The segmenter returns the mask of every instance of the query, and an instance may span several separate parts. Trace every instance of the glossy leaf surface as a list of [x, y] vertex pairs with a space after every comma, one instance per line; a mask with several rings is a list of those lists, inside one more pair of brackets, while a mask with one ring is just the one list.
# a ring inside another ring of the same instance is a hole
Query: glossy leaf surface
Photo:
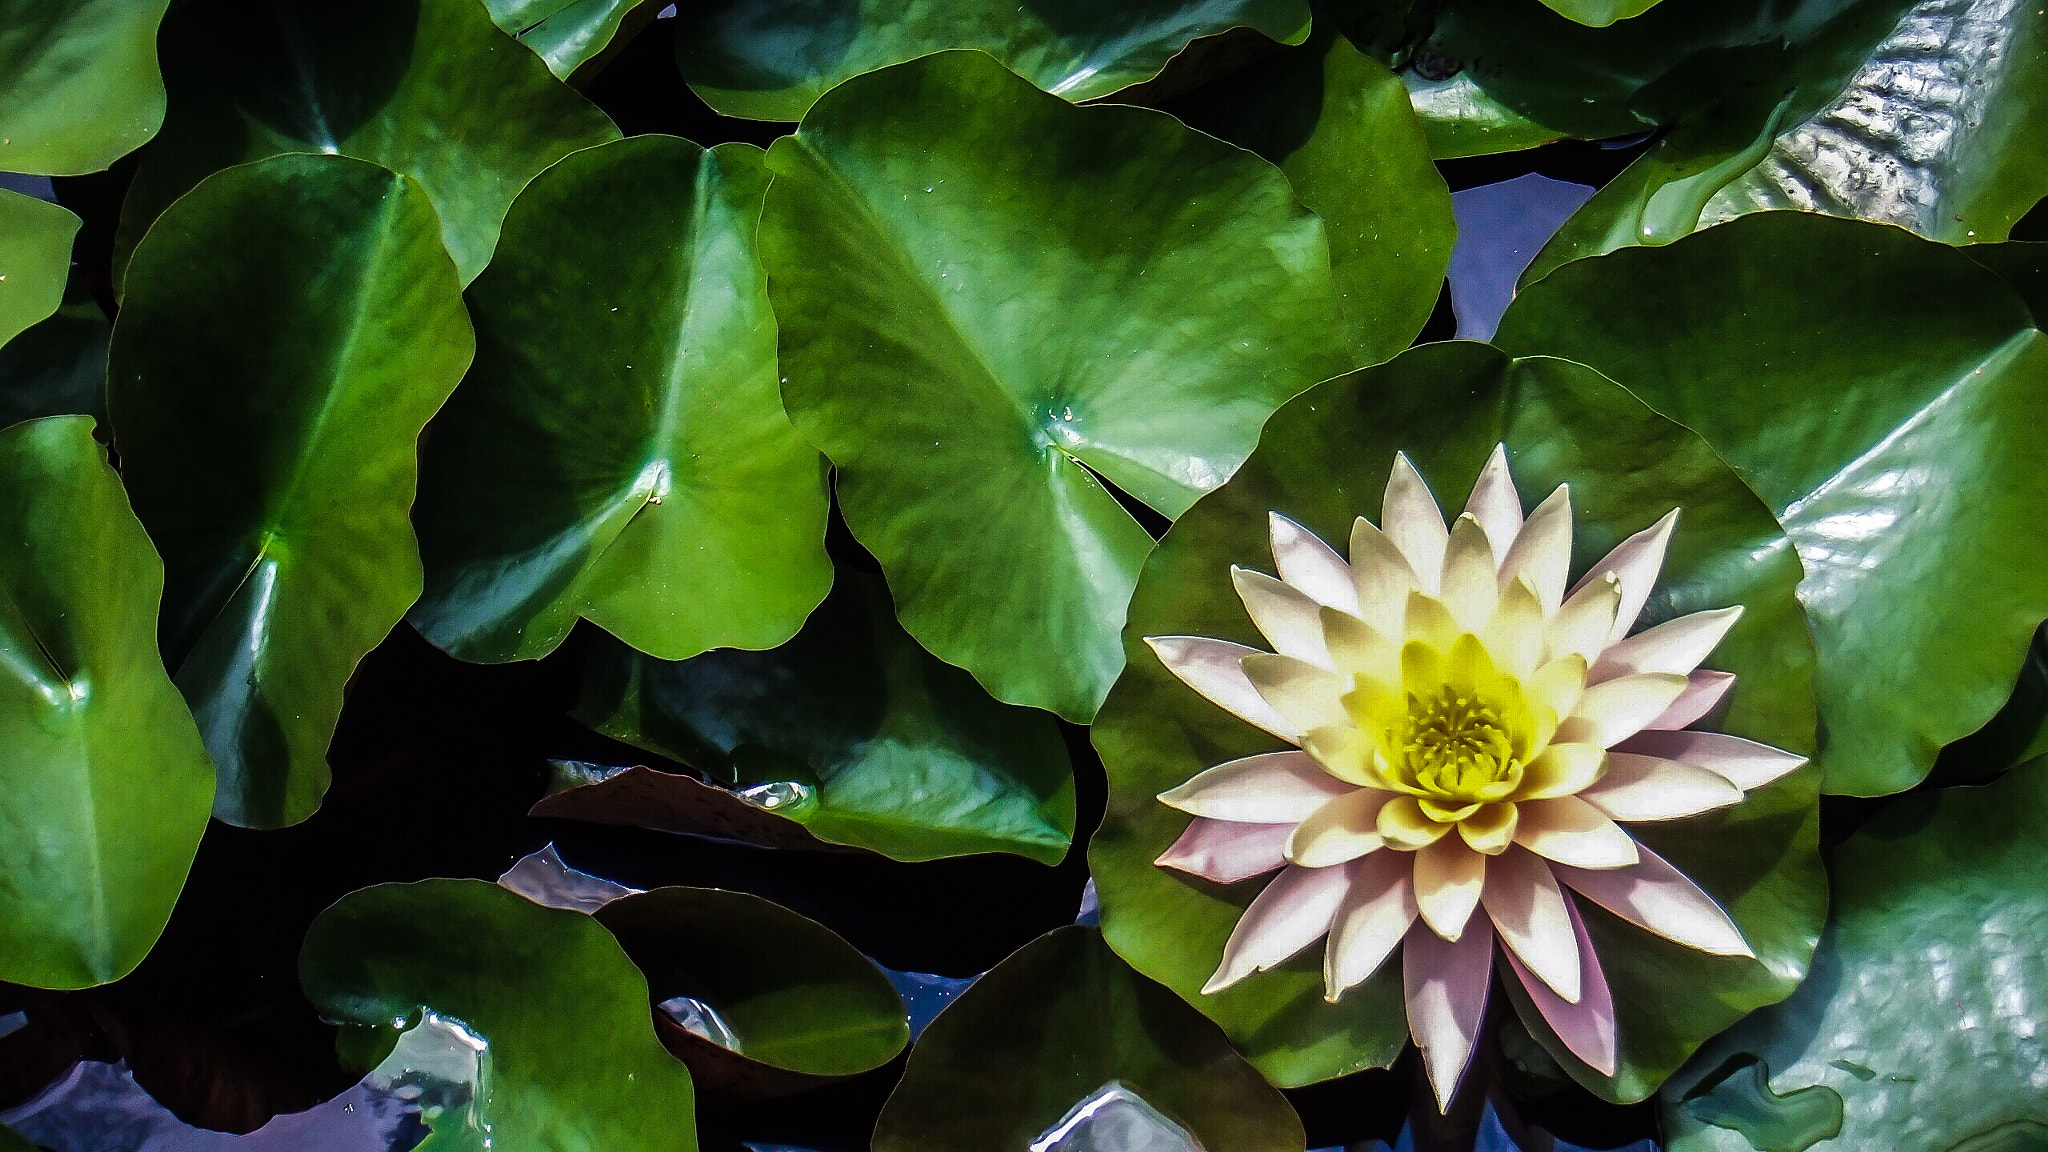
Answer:
[[214, 778], [198, 733], [156, 653], [155, 631], [164, 572], [85, 416], [18, 423], [0, 433], [0, 612], [0, 902], [0, 981], [44, 987], [75, 988], [110, 982], [131, 970], [155, 943], [182, 888], [207, 820]]
[[644, 136], [580, 152], [540, 176], [513, 206], [497, 260], [468, 292], [479, 339], [477, 361], [436, 426], [424, 456], [418, 522], [428, 580], [412, 621], [431, 641], [467, 660], [532, 659], [553, 650], [583, 616], [646, 653], [679, 660], [716, 648], [770, 648], [787, 640], [824, 596], [832, 577], [822, 543], [828, 507], [823, 461], [784, 415], [776, 375], [775, 324], [753, 243], [765, 179], [758, 149], [729, 144], [714, 153], [675, 137]]
[[979, 49], [990, 53], [1043, 90], [1077, 101], [1101, 97], [1153, 77], [1192, 40], [1243, 27], [1287, 43], [1300, 43], [1311, 23], [1307, 0], [1124, 0], [1110, 5], [1091, 0], [1038, 0], [1024, 5], [1006, 0], [951, 0], [939, 4], [908, 0], [734, 0], [726, 3], [682, 5], [678, 10], [676, 40], [681, 71], [710, 106], [727, 115], [766, 120], [798, 121], [826, 90], [857, 75], [947, 49]]
[[1661, 0], [1542, 0], [1553, 10], [1579, 23], [1595, 27], [1604, 27], [1617, 21], [1637, 16], [1655, 6]]
[[485, 0], [496, 25], [538, 54], [556, 76], [566, 81], [580, 68], [601, 57], [630, 22], [653, 5], [654, 0]]
[[0, 187], [0, 346], [56, 311], [63, 296], [74, 238], [80, 227], [80, 219], [61, 206]]
[[155, 37], [171, 0], [11, 0], [0, 13], [0, 171], [61, 175], [97, 172], [147, 142], [164, 119], [164, 84], [158, 68]]
[[171, 109], [124, 205], [118, 253], [126, 255], [164, 208], [210, 173], [238, 163], [289, 152], [340, 153], [380, 164], [418, 180], [439, 215], [442, 235], [466, 282], [489, 260], [506, 210], [527, 181], [567, 153], [619, 137], [608, 119], [495, 27], [479, 0], [213, 0], [185, 7], [166, 23], [162, 43]]
[[[620, 1152], [693, 1152], [697, 1147], [691, 1077], [659, 1044], [650, 1019], [646, 982], [608, 931], [583, 913], [543, 907], [494, 884], [479, 880], [437, 879], [408, 884], [386, 884], [354, 892], [323, 912], [308, 931], [300, 962], [300, 983], [321, 1014], [373, 1038], [387, 1051], [399, 1034], [433, 1021], [454, 1025], [473, 1042], [472, 1089], [426, 1119], [430, 1131], [421, 1152], [552, 1152], [557, 1149], [605, 1149]], [[396, 1069], [386, 1065], [382, 1071], [430, 1085], [450, 1078], [445, 1068]]]
[[469, 363], [473, 342], [454, 267], [441, 247], [433, 207], [411, 179], [349, 157], [296, 155], [234, 168], [208, 180], [165, 215], [136, 253], [110, 353], [109, 399], [118, 450], [138, 514], [166, 560], [162, 647], [220, 771], [215, 814], [237, 825], [274, 826], [300, 821], [317, 807], [329, 777], [325, 756], [352, 668], [398, 622], [421, 590], [420, 564], [408, 514], [416, 486], [416, 441]]
[[2048, 896], [2038, 882], [2039, 863], [2048, 846], [2039, 814], [2048, 803], [2048, 761], [2034, 760], [1987, 787], [1947, 789], [1905, 797], [1872, 819], [1830, 858], [1835, 910], [1808, 982], [1786, 1002], [1752, 1016], [1712, 1044], [1662, 1094], [1672, 1152], [1746, 1152], [1831, 1137], [1828, 1147], [1885, 1149], [1891, 1152], [2015, 1152], [2038, 1147], [2048, 1132], [2048, 1110], [2038, 1080], [2048, 1061], [2038, 1029], [2048, 991], [2048, 961], [2036, 943], [2048, 926]]
[[952, 51], [866, 75], [835, 89], [774, 149], [761, 243], [781, 333], [784, 394], [793, 420], [838, 466], [838, 496], [849, 528], [881, 561], [906, 629], [939, 658], [969, 669], [999, 700], [1047, 708], [1078, 722], [1092, 715], [1123, 659], [1115, 637], [1150, 538], [1101, 479], [1170, 517], [1226, 477], [1250, 448], [1267, 413], [1292, 394], [1347, 365], [1323, 231], [1276, 168], [1154, 111], [1121, 106], [1077, 107], [1040, 92], [983, 54]]
[[[1055, 722], [1040, 713], [995, 703], [968, 675], [923, 653], [894, 620], [886, 590], [873, 577], [842, 571], [832, 596], [791, 643], [770, 652], [719, 651], [678, 663], [658, 661], [609, 642], [593, 651], [578, 716], [603, 733], [691, 765], [741, 791], [787, 784], [791, 799], [767, 810], [798, 822], [824, 841], [867, 848], [906, 861], [986, 851], [1011, 852], [1052, 864], [1068, 851], [1075, 823], [1074, 782]], [[704, 787], [671, 775], [669, 789]]]
[[1902, 790], [1924, 778], [1939, 748], [1976, 730], [2004, 704], [2036, 627], [2048, 616], [2048, 588], [2030, 574], [2048, 569], [2048, 529], [2036, 513], [2048, 499], [2048, 477], [2037, 465], [2036, 437], [2048, 400], [2048, 341], [2004, 282], [1956, 251], [1894, 229], [1799, 213], [1748, 216], [1661, 249], [1632, 249], [1566, 266], [1523, 292], [1504, 320], [1497, 341], [1514, 352], [1567, 355], [1610, 374], [1660, 411], [1702, 434], [1779, 513], [1807, 568], [1801, 592], [1818, 646], [1827, 792], [1872, 796]]
[[[1189, 822], [1155, 798], [1210, 766], [1282, 747], [1277, 740], [1196, 695], [1163, 667], [1143, 637], [1194, 634], [1265, 647], [1231, 585], [1230, 566], [1270, 570], [1269, 513], [1281, 512], [1328, 541], [1348, 541], [1354, 517], [1377, 518], [1395, 452], [1407, 452], [1440, 499], [1456, 507], [1496, 444], [1505, 443], [1526, 507], [1568, 482], [1575, 516], [1574, 575], [1676, 506], [1683, 511], [1644, 623], [1739, 603], [1746, 611], [1707, 664], [1739, 675], [1724, 710], [1701, 726], [1804, 752], [1813, 746], [1812, 651], [1795, 595], [1800, 566], [1767, 508], [1697, 436], [1652, 412], [1615, 383], [1579, 365], [1543, 358], [1515, 361], [1482, 344], [1461, 342], [1423, 346], [1385, 364], [1319, 386], [1279, 411], [1240, 473], [1177, 522], [1145, 569], [1124, 638], [1132, 660], [1092, 732], [1110, 777], [1109, 811], [1089, 850], [1109, 942], [1139, 970], [1166, 984], [1219, 1022], [1249, 1059], [1276, 1083], [1293, 1086], [1392, 1062], [1408, 1040], [1398, 959], [1333, 1005], [1325, 1001], [1320, 946], [1215, 995], [1201, 993], [1230, 931], [1263, 882], [1222, 887], [1153, 865]], [[1816, 845], [1815, 771], [1801, 770], [1731, 808], [1690, 819], [1632, 826], [1631, 832], [1718, 899], [1762, 960], [1709, 956], [1671, 943], [1588, 905], [1584, 916], [1617, 1004], [1620, 1074], [1607, 1080], [1577, 1062], [1525, 1005], [1522, 1019], [1578, 1081], [1610, 1100], [1642, 1099], [1702, 1042], [1754, 1007], [1783, 998], [1798, 983], [1822, 924], [1825, 890]]]
[[1299, 1120], [1285, 1099], [1236, 1054], [1216, 1027], [1167, 990], [1134, 971], [1110, 950], [1095, 927], [1074, 926], [1056, 930], [1023, 947], [966, 990], [923, 1032], [875, 1130], [875, 1152], [980, 1152], [993, 1148], [1049, 1147], [1039, 1139], [1074, 1119], [1070, 1113], [1104, 1086], [1120, 1085], [1204, 1147], [1242, 1152], [1298, 1152], [1305, 1143]]

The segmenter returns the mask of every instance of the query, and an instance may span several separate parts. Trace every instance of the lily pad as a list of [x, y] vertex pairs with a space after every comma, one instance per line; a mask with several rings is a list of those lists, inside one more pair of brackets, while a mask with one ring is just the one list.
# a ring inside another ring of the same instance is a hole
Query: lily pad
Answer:
[[62, 300], [74, 238], [81, 225], [81, 220], [63, 207], [10, 190], [0, 188], [0, 344], [4, 344], [28, 328], [54, 313]]
[[538, 54], [556, 76], [566, 81], [580, 70], [600, 59], [622, 34], [631, 34], [627, 26], [652, 15], [656, 0], [486, 0], [486, 5], [498, 26]]
[[659, 658], [681, 660], [715, 648], [769, 648], [788, 640], [825, 595], [833, 575], [823, 542], [829, 500], [822, 458], [788, 423], [777, 386], [775, 323], [753, 242], [766, 180], [758, 148], [729, 144], [711, 152], [672, 136], [643, 136], [579, 152], [537, 177], [511, 209], [498, 257], [468, 293], [478, 337], [477, 362], [436, 425], [423, 459], [418, 524], [427, 577], [413, 622], [428, 639], [465, 660], [533, 659], [556, 649], [580, 616]]
[[0, 572], [0, 809], [0, 981], [50, 988], [79, 988], [113, 981], [134, 969], [162, 933], [207, 823], [214, 776], [195, 727], [155, 652], [155, 632], [164, 571], [85, 416], [21, 422], [0, 432], [0, 538], [8, 542]]
[[434, 209], [416, 182], [347, 156], [290, 155], [231, 169], [210, 178], [166, 213], [135, 255], [110, 354], [109, 401], [118, 449], [138, 515], [165, 558], [167, 575], [160, 643], [220, 771], [215, 814], [234, 824], [269, 827], [301, 821], [317, 807], [329, 777], [325, 756], [352, 668], [390, 631], [421, 591], [421, 574], [411, 524], [418, 436], [470, 363], [473, 341], [454, 266], [441, 246]]
[[[368, 888], [350, 894], [322, 913], [309, 929], [300, 960], [300, 983], [319, 1012], [359, 1033], [352, 1049], [388, 1052], [401, 1035], [429, 1024], [457, 1029], [470, 1042], [474, 1063], [462, 1070], [475, 1086], [425, 1115], [430, 1131], [421, 1152], [528, 1152], [600, 1148], [622, 1152], [695, 1152], [694, 1094], [689, 1074], [657, 1041], [649, 1013], [646, 982], [611, 934], [583, 913], [546, 908], [485, 880], [438, 879]], [[409, 1074], [426, 1086], [455, 1078], [438, 1068], [396, 1069], [387, 1063], [379, 1070], [395, 1078]]]
[[82, 414], [104, 419], [106, 371], [111, 325], [87, 286], [75, 273], [66, 283], [62, 302], [56, 311], [0, 347], [0, 427], [40, 416]]
[[1191, 126], [1247, 148], [1282, 168], [1302, 201], [1324, 219], [1333, 271], [1353, 352], [1361, 363], [1380, 362], [1405, 349], [1422, 330], [1438, 300], [1456, 232], [1448, 189], [1436, 167], [1404, 86], [1386, 67], [1364, 56], [1334, 31], [1319, 31], [1306, 45], [1278, 53], [1169, 105], [1169, 110]]
[[165, 94], [156, 53], [157, 31], [171, 0], [11, 0], [0, 23], [0, 171], [60, 175], [98, 172], [149, 140], [164, 119]]
[[[1149, 635], [1197, 635], [1264, 645], [1233, 589], [1230, 566], [1269, 567], [1268, 515], [1283, 513], [1329, 542], [1348, 540], [1355, 516], [1377, 514], [1396, 452], [1406, 452], [1439, 495], [1467, 492], [1495, 445], [1505, 443], [1522, 493], [1536, 499], [1568, 481], [1574, 513], [1575, 574], [1675, 507], [1683, 510], [1644, 622], [1740, 603], [1746, 609], [1709, 664], [1739, 674], [1724, 712], [1708, 727], [1803, 753], [1813, 746], [1812, 649], [1795, 595], [1800, 566], [1769, 510], [1704, 442], [1587, 367], [1544, 357], [1514, 361], [1484, 344], [1460, 342], [1421, 346], [1389, 363], [1322, 384], [1279, 411], [1238, 475], [1179, 520], [1146, 566], [1124, 635], [1131, 661], [1092, 731], [1111, 782], [1106, 817], [1089, 850], [1109, 943], [1141, 972], [1166, 984], [1221, 1024], [1241, 1051], [1275, 1084], [1299, 1085], [1391, 1063], [1408, 1041], [1399, 964], [1389, 964], [1334, 1005], [1325, 1000], [1320, 947], [1214, 995], [1202, 992], [1231, 929], [1262, 884], [1212, 885], [1154, 865], [1189, 820], [1155, 798], [1212, 765], [1278, 748], [1278, 740], [1196, 695], [1169, 673], [1143, 641]], [[1644, 1098], [1702, 1042], [1753, 1008], [1784, 998], [1802, 975], [1822, 924], [1826, 893], [1817, 850], [1816, 772], [1807, 768], [1752, 794], [1740, 805], [1686, 820], [1632, 826], [1632, 833], [1719, 900], [1760, 959], [1708, 955], [1681, 947], [1589, 906], [1583, 916], [1617, 1003], [1619, 1075], [1605, 1079], [1578, 1061], [1526, 1004], [1520, 1015], [1547, 1049], [1582, 1084], [1612, 1101]]]
[[1544, 0], [1545, 4], [1555, 11], [1579, 23], [1594, 27], [1604, 27], [1617, 21], [1637, 16], [1655, 6], [1661, 0]]
[[2010, 1152], [2041, 1147], [2048, 1134], [2048, 1105], [2038, 1081], [2048, 1058], [2038, 1027], [2048, 989], [2048, 962], [2037, 943], [2048, 924], [2048, 895], [2038, 882], [2040, 860], [2048, 845], [2039, 815], [2048, 804], [2048, 760], [2034, 760], [1986, 787], [1942, 789], [1901, 798], [1864, 826], [1832, 855], [1833, 913], [1809, 979], [1788, 1001], [1752, 1016], [1707, 1047], [1661, 1094], [1672, 1152], [1788, 1152], [1831, 1137], [1822, 1147], [1885, 1149], [1889, 1152]]
[[524, 184], [548, 166], [573, 151], [619, 138], [611, 121], [498, 29], [478, 0], [366, 0], [345, 4], [307, 4], [291, 0], [220, 0], [183, 6], [164, 26], [162, 48], [171, 110], [124, 203], [117, 245], [117, 270], [158, 215], [212, 171], [282, 153], [339, 153], [380, 164], [416, 179], [439, 214], [442, 236], [465, 282], [482, 270], [496, 244], [501, 220]]
[[1102, 97], [1154, 77], [1193, 40], [1247, 27], [1283, 43], [1301, 43], [1310, 27], [1308, 0], [1123, 0], [1111, 5], [1092, 0], [1043, 0], [1023, 5], [1007, 0], [954, 0], [938, 5], [910, 0], [731, 0], [725, 3], [679, 5], [675, 40], [682, 72], [705, 102], [725, 115], [764, 120], [798, 121], [829, 88], [858, 75], [946, 49], [981, 49], [1045, 91], [1076, 101]]
[[1998, 273], [2029, 305], [2037, 328], [2048, 329], [2048, 242], [2008, 242], [1966, 246], [1963, 251], [1975, 261]]
[[1181, 1146], [1082, 1138], [1074, 1131], [1091, 1123], [1121, 1123], [1151, 1134], [1193, 1137], [1190, 1146], [1244, 1152], [1300, 1152], [1306, 1137], [1288, 1101], [1235, 1053], [1216, 1027], [1166, 989], [1134, 971], [1111, 951], [1096, 928], [1070, 925], [1036, 939], [980, 978], [933, 1021], [914, 1047], [901, 1081], [882, 1112], [872, 1143], [876, 1152], [977, 1152], [997, 1148]]
[[1941, 747], [1980, 728], [2006, 700], [2036, 627], [2048, 616], [2048, 588], [2030, 574], [2048, 569], [2048, 529], [2037, 512], [2048, 500], [2048, 476], [2038, 466], [2036, 437], [2048, 400], [2048, 342], [2008, 286], [1960, 252], [1895, 229], [1803, 213], [1763, 213], [1739, 219], [1666, 247], [1631, 249], [1565, 266], [1522, 292], [1503, 320], [1497, 341], [1511, 351], [1569, 356], [1621, 380], [1652, 407], [1702, 434], [1779, 513], [1806, 566], [1801, 592], [1818, 646], [1826, 792], [1868, 796], [1900, 791], [1922, 780]]
[[906, 629], [937, 657], [970, 670], [998, 700], [1046, 708], [1079, 723], [1091, 717], [1123, 660], [1115, 637], [1150, 538], [1103, 481], [1171, 518], [1225, 478], [1250, 449], [1266, 416], [1289, 396], [1349, 365], [1322, 227], [1271, 165], [1152, 110], [1125, 106], [1077, 107], [1041, 92], [980, 52], [947, 52], [865, 75], [836, 88], [813, 108], [796, 134], [774, 143], [761, 244], [781, 333], [784, 398], [798, 427], [834, 461], [845, 522], [882, 564]]
[[1894, 224], [1949, 243], [1998, 242], [2048, 189], [2048, 141], [2038, 127], [2048, 110], [2048, 19], [2038, 6], [2006, 0], [1920, 0], [1905, 9], [1889, 32], [1861, 53], [1842, 82], [1792, 92], [1734, 93], [1687, 120], [1593, 197], [1537, 259], [1531, 279], [1564, 262], [1634, 244], [1656, 245], [1746, 213], [1772, 209], [1801, 209]]
[[[1051, 865], [1065, 856], [1076, 819], [1073, 777], [1061, 736], [1050, 716], [995, 703], [968, 675], [923, 653], [894, 620], [886, 590], [873, 577], [842, 571], [832, 596], [791, 643], [770, 652], [719, 651], [682, 662], [662, 662], [609, 642], [593, 648], [577, 715], [607, 735], [699, 768], [755, 802], [732, 801], [776, 822], [794, 821], [825, 842], [864, 847], [908, 862], [983, 851], [1011, 852]], [[629, 807], [649, 815], [666, 811], [686, 793], [711, 787], [685, 777], [669, 775], [652, 782], [672, 803], [636, 802]]]

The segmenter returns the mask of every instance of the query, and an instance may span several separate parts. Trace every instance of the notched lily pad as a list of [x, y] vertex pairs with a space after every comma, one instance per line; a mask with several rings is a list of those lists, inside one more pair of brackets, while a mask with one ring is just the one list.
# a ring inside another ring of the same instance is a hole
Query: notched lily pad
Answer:
[[660, 5], [654, 0], [485, 0], [496, 25], [540, 56], [557, 77], [566, 81], [596, 66], [617, 44], [654, 16]]

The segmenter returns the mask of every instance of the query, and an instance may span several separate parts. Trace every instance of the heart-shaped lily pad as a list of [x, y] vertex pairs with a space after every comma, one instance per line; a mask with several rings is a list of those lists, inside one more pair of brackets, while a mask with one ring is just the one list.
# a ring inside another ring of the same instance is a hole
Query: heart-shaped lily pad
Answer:
[[167, 212], [136, 252], [110, 352], [109, 399], [117, 446], [137, 513], [166, 560], [162, 648], [220, 771], [215, 814], [237, 825], [276, 826], [301, 820], [317, 807], [328, 780], [326, 752], [352, 668], [390, 631], [421, 591], [421, 574], [410, 520], [419, 435], [469, 364], [474, 341], [433, 207], [413, 180], [363, 161], [337, 156], [289, 155], [231, 169], [210, 178]]
[[81, 226], [79, 218], [61, 206], [6, 189], [0, 189], [0, 344], [4, 344], [54, 312], [60, 304], [65, 287], [74, 237]]
[[149, 140], [164, 119], [165, 94], [156, 54], [157, 31], [171, 0], [10, 0], [0, 24], [0, 171], [64, 175], [100, 171]]
[[1299, 1152], [1306, 1140], [1289, 1103], [1234, 1052], [1216, 1027], [1166, 989], [1134, 971], [1105, 946], [1098, 929], [1073, 925], [1037, 938], [976, 981], [939, 1015], [918, 1039], [899, 1085], [882, 1112], [873, 1140], [874, 1152], [979, 1152], [995, 1148], [1198, 1147], [1236, 1152]]
[[1876, 796], [1910, 787], [1925, 776], [1939, 748], [1976, 730], [2004, 704], [2036, 628], [2048, 615], [2048, 587], [2032, 575], [2048, 569], [2048, 474], [2038, 467], [2036, 436], [2048, 401], [2048, 339], [2004, 281], [1955, 250], [1892, 228], [1803, 213], [1749, 215], [1662, 248], [1634, 248], [1565, 266], [1522, 292], [1503, 320], [1496, 340], [1511, 351], [1569, 356], [1620, 380], [1657, 410], [1700, 432], [1778, 512], [1806, 565], [1802, 594], [1818, 649], [1826, 792]]
[[[1348, 541], [1355, 517], [1377, 518], [1396, 453], [1404, 451], [1443, 499], [1468, 491], [1495, 446], [1505, 443], [1519, 489], [1531, 501], [1568, 482], [1574, 521], [1574, 575], [1675, 507], [1682, 511], [1646, 615], [1650, 621], [1739, 603], [1745, 613], [1714, 652], [1711, 667], [1738, 674], [1716, 730], [1803, 752], [1813, 744], [1812, 649], [1795, 595], [1800, 566], [1769, 510], [1706, 444], [1594, 371], [1562, 360], [1512, 360], [1482, 344], [1460, 342], [1419, 347], [1389, 363], [1320, 385], [1278, 411], [1239, 474], [1180, 519], [1147, 564], [1124, 637], [1132, 660], [1092, 732], [1110, 777], [1109, 809], [1089, 851], [1110, 944], [1139, 970], [1176, 990], [1223, 1026], [1239, 1049], [1274, 1082], [1292, 1086], [1391, 1063], [1407, 1042], [1400, 963], [1390, 962], [1335, 1004], [1326, 1001], [1320, 946], [1216, 994], [1203, 993], [1229, 933], [1262, 884], [1212, 885], [1153, 864], [1190, 822], [1156, 797], [1213, 765], [1282, 747], [1276, 738], [1198, 696], [1164, 667], [1144, 637], [1192, 635], [1265, 646], [1233, 588], [1231, 566], [1270, 566], [1269, 517], [1277, 511], [1327, 541]], [[1521, 1018], [1578, 1081], [1612, 1101], [1644, 1098], [1700, 1044], [1752, 1008], [1784, 998], [1798, 982], [1821, 928], [1826, 896], [1816, 843], [1815, 771], [1800, 770], [1735, 806], [1688, 819], [1630, 826], [1635, 836], [1721, 902], [1760, 959], [1708, 955], [1673, 943], [1589, 906], [1583, 916], [1615, 1000], [1619, 1046], [1618, 1075], [1605, 1078], [1576, 1059], [1526, 1004]]]
[[939, 658], [969, 669], [999, 700], [1047, 708], [1080, 723], [1091, 717], [1123, 659], [1115, 637], [1150, 538], [1102, 481], [1171, 517], [1231, 473], [1276, 405], [1348, 362], [1321, 222], [1300, 205], [1277, 168], [1152, 110], [1120, 106], [1077, 107], [1040, 91], [980, 52], [947, 52], [852, 79], [818, 101], [797, 132], [774, 145], [761, 244], [780, 330], [785, 399], [796, 425], [834, 461], [845, 522], [882, 564], [906, 629]]
[[164, 569], [137, 520], [87, 416], [62, 416], [16, 424], [0, 433], [0, 596], [0, 846], [0, 982], [72, 989], [112, 981], [138, 965], [158, 937], [182, 888], [207, 820], [214, 776], [197, 732], [156, 652], [156, 622]]
[[711, 152], [672, 136], [645, 136], [581, 151], [535, 179], [509, 213], [498, 257], [467, 294], [478, 335], [478, 360], [435, 427], [424, 457], [418, 513], [427, 589], [411, 620], [431, 641], [467, 660], [533, 659], [555, 649], [579, 617], [588, 618], [640, 650], [678, 661], [718, 647], [768, 648], [787, 640], [824, 596], [832, 577], [823, 542], [828, 503], [823, 462], [785, 416], [777, 383], [775, 325], [753, 243], [765, 178], [757, 148], [730, 144]]

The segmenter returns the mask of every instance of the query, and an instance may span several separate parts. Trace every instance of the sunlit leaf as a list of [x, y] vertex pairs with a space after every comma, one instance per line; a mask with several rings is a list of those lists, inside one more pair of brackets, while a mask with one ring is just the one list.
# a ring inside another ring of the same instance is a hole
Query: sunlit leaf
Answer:
[[603, 56], [630, 23], [642, 20], [658, 6], [654, 0], [485, 0], [497, 26], [540, 55], [555, 75], [566, 81], [580, 69]]
[[157, 63], [156, 36], [171, 0], [9, 0], [0, 10], [0, 171], [61, 175], [97, 172], [143, 144], [156, 132], [164, 117], [164, 85]]

